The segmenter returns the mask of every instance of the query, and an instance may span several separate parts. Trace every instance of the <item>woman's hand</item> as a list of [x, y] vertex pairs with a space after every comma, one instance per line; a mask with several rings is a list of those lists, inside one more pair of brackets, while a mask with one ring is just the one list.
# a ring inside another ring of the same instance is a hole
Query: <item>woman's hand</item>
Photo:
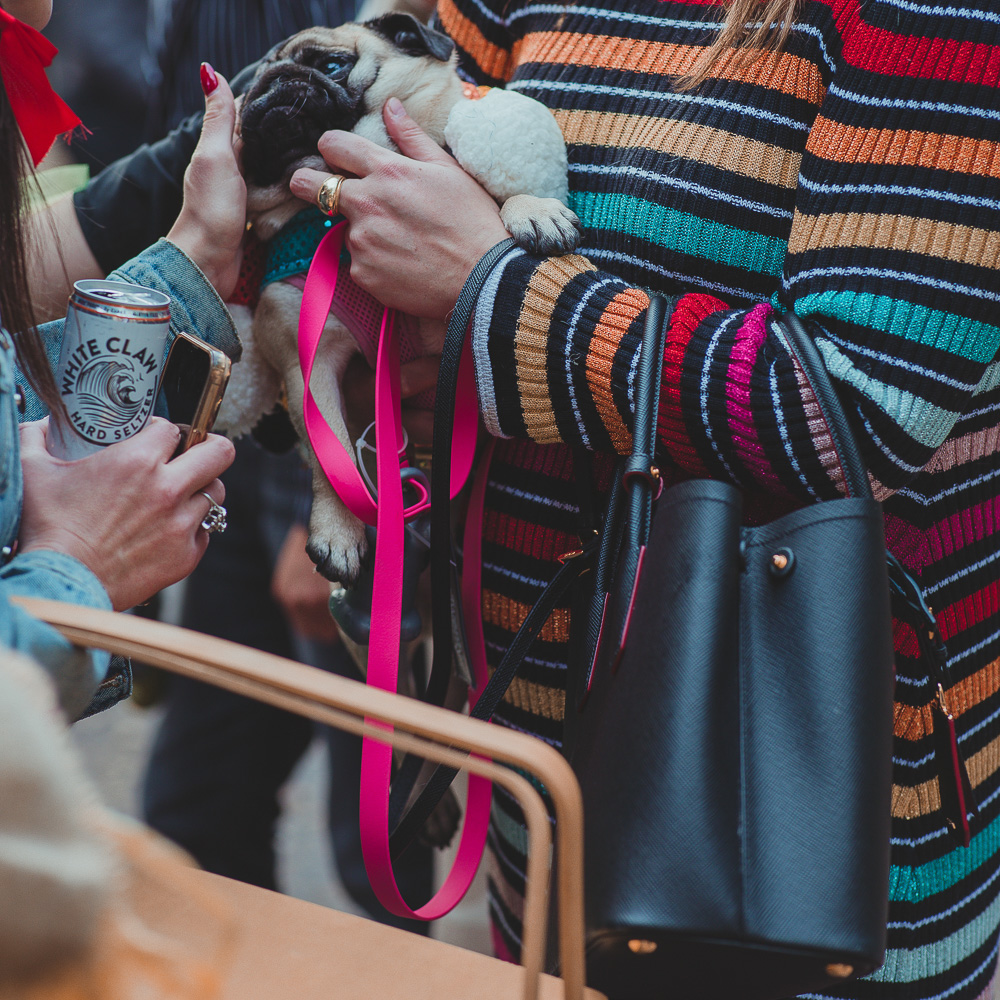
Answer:
[[[346, 243], [351, 255], [351, 278], [385, 305], [422, 317], [444, 320], [453, 308], [464, 283], [477, 261], [495, 244], [508, 237], [495, 201], [481, 186], [427, 136], [406, 113], [401, 103], [392, 97], [383, 110], [386, 129], [402, 153], [390, 151], [351, 133], [334, 131], [323, 134], [318, 149], [332, 169], [351, 177], [341, 187], [339, 208], [349, 221]], [[313, 204], [319, 189], [330, 174], [301, 168], [291, 178], [292, 193]]]
[[206, 95], [206, 109], [200, 138], [184, 177], [184, 199], [181, 211], [167, 237], [194, 260], [225, 301], [235, 289], [241, 263], [243, 238], [246, 230], [246, 188], [239, 165], [240, 140], [235, 136], [236, 110], [233, 94], [226, 80], [216, 75], [208, 64], [202, 64], [202, 85]]
[[45, 446], [48, 420], [23, 424], [20, 428], [24, 490], [19, 552], [46, 549], [65, 553], [82, 561], [104, 585], [116, 610], [132, 607], [190, 573], [205, 551], [210, 536], [200, 526], [210, 507], [203, 491], [222, 504], [226, 491], [217, 477], [233, 462], [233, 443], [215, 434], [171, 461], [181, 433], [174, 424], [155, 416], [147, 427], [134, 436], [80, 460], [68, 462], [51, 456]]

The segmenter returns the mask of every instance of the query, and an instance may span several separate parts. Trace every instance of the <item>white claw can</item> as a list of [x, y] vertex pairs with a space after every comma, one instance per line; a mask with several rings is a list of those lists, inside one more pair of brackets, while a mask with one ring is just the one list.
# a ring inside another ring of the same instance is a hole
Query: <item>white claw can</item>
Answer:
[[73, 460], [134, 435], [145, 426], [153, 411], [170, 320], [170, 297], [156, 290], [123, 282], [89, 279], [76, 282], [68, 306], [61, 354], [55, 375], [57, 387], [66, 408], [67, 419], [53, 412], [50, 422], [47, 447], [56, 457]]

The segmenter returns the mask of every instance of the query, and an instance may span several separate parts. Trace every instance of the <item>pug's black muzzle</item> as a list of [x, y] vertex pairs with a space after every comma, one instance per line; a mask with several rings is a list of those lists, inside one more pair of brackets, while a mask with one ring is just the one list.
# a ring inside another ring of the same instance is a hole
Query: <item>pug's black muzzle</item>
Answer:
[[360, 95], [352, 95], [346, 84], [349, 69], [331, 77], [314, 68], [289, 61], [266, 64], [247, 91], [241, 111], [241, 132], [244, 144], [243, 163], [247, 180], [260, 187], [267, 187], [284, 179], [290, 167], [306, 156], [317, 153], [317, 143], [323, 133], [332, 129], [350, 130], [357, 124]]

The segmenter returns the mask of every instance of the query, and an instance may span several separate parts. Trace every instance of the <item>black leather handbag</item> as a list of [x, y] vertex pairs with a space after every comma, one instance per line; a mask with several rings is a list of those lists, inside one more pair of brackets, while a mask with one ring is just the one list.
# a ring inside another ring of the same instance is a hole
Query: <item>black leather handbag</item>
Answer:
[[850, 496], [801, 509], [759, 527], [743, 526], [740, 490], [716, 480], [674, 484], [653, 504], [659, 481], [653, 458], [665, 305], [654, 299], [643, 339], [634, 450], [616, 476], [596, 563], [587, 632], [566, 708], [571, 759], [584, 793], [588, 982], [614, 1000], [776, 998], [827, 987], [878, 968], [884, 958], [888, 901], [893, 683], [893, 651], [882, 515], [835, 393], [811, 338], [793, 315], [781, 320], [789, 346], [806, 371], [822, 406], [847, 477]]
[[[565, 745], [584, 792], [588, 982], [615, 1000], [652, 1000], [667, 995], [690, 1000], [771, 1000], [840, 983], [878, 968], [884, 958], [888, 904], [893, 682], [893, 653], [883, 520], [850, 430], [814, 343], [793, 314], [781, 319], [787, 341], [814, 387], [844, 469], [849, 496], [798, 510], [761, 527], [743, 526], [740, 490], [717, 481], [681, 482], [662, 493], [653, 455], [667, 301], [654, 295], [647, 316], [637, 381], [634, 451], [619, 466], [597, 538], [581, 525], [581, 549], [568, 557], [528, 613], [471, 714], [489, 719], [553, 608], [573, 597], [573, 643], [567, 699]], [[463, 338], [477, 291], [507, 244], [500, 244], [477, 265], [451, 318], [437, 389], [434, 454], [450, 455], [450, 421]], [[405, 763], [394, 785], [394, 856], [406, 849], [456, 773], [440, 767], [404, 814], [417, 769]], [[432, 546], [435, 662], [429, 689], [451, 669], [450, 545]], [[915, 583], [899, 567], [901, 598], [940, 636]], [[432, 537], [451, 538], [450, 506], [440, 503], [432, 514]], [[441, 459], [434, 462], [432, 491], [446, 496], [451, 470]], [[581, 481], [581, 510], [596, 508]], [[942, 642], [931, 643], [927, 654], [946, 655]]]

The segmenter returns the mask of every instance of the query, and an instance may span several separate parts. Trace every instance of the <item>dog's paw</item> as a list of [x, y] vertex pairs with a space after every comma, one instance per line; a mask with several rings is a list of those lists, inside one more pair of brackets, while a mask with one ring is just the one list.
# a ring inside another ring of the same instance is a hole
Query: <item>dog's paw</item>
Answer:
[[507, 199], [501, 209], [501, 219], [515, 241], [523, 250], [545, 256], [555, 256], [573, 252], [580, 244], [582, 235], [578, 216], [556, 198], [541, 198], [530, 195], [517, 195]]
[[306, 551], [322, 575], [332, 582], [338, 582], [345, 587], [351, 587], [358, 579], [368, 548], [363, 522], [347, 512], [347, 517], [338, 518], [335, 525], [328, 524], [320, 529], [312, 522]]

